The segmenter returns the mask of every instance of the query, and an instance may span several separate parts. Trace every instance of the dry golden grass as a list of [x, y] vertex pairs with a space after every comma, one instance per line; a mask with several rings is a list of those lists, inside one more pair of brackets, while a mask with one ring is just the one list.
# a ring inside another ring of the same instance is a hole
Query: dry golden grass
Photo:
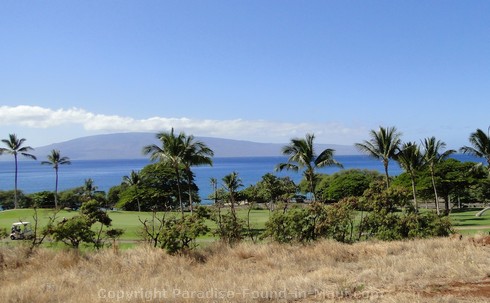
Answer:
[[440, 239], [392, 242], [365, 242], [348, 245], [330, 241], [323, 241], [310, 246], [302, 246], [271, 244], [241, 244], [233, 248], [217, 245], [211, 246], [187, 256], [171, 256], [158, 249], [142, 247], [115, 253], [111, 250], [94, 253], [79, 253], [75, 251], [59, 251], [40, 249], [31, 254], [24, 248], [0, 248], [0, 297], [3, 302], [234, 302], [397, 302], [489, 302], [490, 292], [490, 246], [475, 245], [468, 240]]

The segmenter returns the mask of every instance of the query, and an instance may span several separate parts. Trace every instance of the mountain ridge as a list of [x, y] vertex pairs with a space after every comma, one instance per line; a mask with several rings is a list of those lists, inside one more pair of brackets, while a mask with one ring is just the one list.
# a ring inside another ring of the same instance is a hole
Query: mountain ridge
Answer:
[[[46, 157], [54, 149], [60, 150], [62, 156], [66, 156], [73, 160], [94, 160], [117, 159], [132, 159], [149, 158], [142, 153], [142, 148], [147, 145], [154, 144], [160, 145], [155, 133], [143, 132], [129, 132], [127, 133], [117, 133], [87, 136], [35, 148], [32, 153], [40, 159]], [[215, 157], [257, 157], [278, 156], [282, 156], [281, 148], [288, 143], [262, 143], [250, 141], [209, 137], [196, 136], [195, 139], [203, 142], [214, 151]], [[359, 153], [354, 146], [334, 144], [315, 144], [315, 148], [319, 151], [327, 148], [331, 148], [335, 150], [335, 155], [355, 155]]]

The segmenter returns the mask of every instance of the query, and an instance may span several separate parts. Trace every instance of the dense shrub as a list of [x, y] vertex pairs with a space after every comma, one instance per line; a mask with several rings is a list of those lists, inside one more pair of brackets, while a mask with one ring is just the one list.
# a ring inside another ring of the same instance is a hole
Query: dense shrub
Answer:
[[376, 171], [356, 169], [350, 169], [348, 170], [343, 170], [330, 175], [323, 175], [317, 186], [317, 196], [324, 201], [339, 201], [344, 198], [353, 197], [358, 197], [362, 196], [364, 192], [374, 180], [379, 180], [383, 178], [381, 174]]
[[304, 243], [316, 240], [320, 238], [331, 238], [343, 242], [351, 241], [354, 225], [353, 221], [354, 215], [351, 201], [347, 200], [331, 205], [323, 205], [319, 203], [314, 203], [307, 207], [294, 207], [286, 211], [274, 211], [266, 225], [266, 230], [263, 237], [269, 237], [275, 241], [282, 243], [297, 242]]
[[389, 189], [384, 188], [382, 184], [373, 184], [365, 193], [362, 200], [363, 208], [370, 211], [362, 220], [359, 227], [359, 235], [363, 234], [367, 237], [374, 237], [383, 240], [394, 240], [420, 238], [424, 238], [434, 236], [447, 236], [451, 231], [451, 224], [447, 218], [442, 218], [431, 212], [418, 213], [408, 201], [408, 192], [405, 188], [393, 185]]
[[269, 219], [266, 223], [266, 229], [262, 237], [269, 237], [273, 240], [282, 243], [299, 242], [303, 243], [311, 241], [315, 239], [315, 223], [314, 218], [311, 214], [310, 210], [306, 208], [294, 207], [285, 212], [281, 211], [274, 211]]
[[198, 237], [206, 234], [210, 230], [205, 223], [206, 213], [198, 209], [193, 214], [177, 218], [173, 216], [167, 216], [167, 213], [162, 213], [160, 214], [154, 211], [151, 219], [139, 220], [142, 224], [142, 236], [144, 240], [152, 244], [152, 246], [164, 249], [171, 254], [180, 253], [194, 248], [197, 246], [195, 241]]
[[94, 238], [96, 234], [91, 228], [92, 224], [90, 220], [85, 216], [78, 215], [66, 220], [64, 220], [55, 225], [51, 231], [51, 236], [52, 234], [54, 240], [64, 243], [77, 249], [82, 242], [93, 243]]
[[162, 230], [159, 240], [160, 247], [173, 254], [194, 248], [196, 245], [195, 241], [198, 237], [206, 234], [209, 230], [205, 223], [203, 218], [197, 214], [190, 215], [180, 218], [174, 218], [174, 217], [166, 219], [163, 223]]
[[447, 217], [438, 217], [434, 212], [418, 213], [413, 212], [397, 213], [373, 212], [364, 218], [362, 224], [362, 228], [369, 235], [381, 240], [395, 240], [408, 239], [423, 238], [443, 236], [448, 236], [451, 232], [451, 223]]
[[41, 191], [43, 192], [39, 192], [28, 195], [32, 202], [32, 204], [39, 208], [54, 208], [55, 206], [55, 200], [54, 193], [49, 191]]
[[[60, 241], [77, 249], [82, 242], [93, 244], [95, 248], [100, 249], [103, 245], [104, 228], [110, 226], [112, 221], [106, 212], [101, 209], [99, 200], [89, 200], [82, 205], [80, 209], [80, 214], [68, 219], [64, 219], [55, 225], [49, 226], [49, 232], [53, 237], [55, 241]], [[98, 227], [93, 225], [97, 223], [101, 224]]]
[[246, 224], [245, 220], [237, 217], [235, 213], [226, 211], [224, 212], [216, 213], [211, 217], [218, 227], [214, 230], [213, 234], [219, 237], [220, 240], [230, 245], [233, 245], [239, 242], [245, 237], [246, 229]]

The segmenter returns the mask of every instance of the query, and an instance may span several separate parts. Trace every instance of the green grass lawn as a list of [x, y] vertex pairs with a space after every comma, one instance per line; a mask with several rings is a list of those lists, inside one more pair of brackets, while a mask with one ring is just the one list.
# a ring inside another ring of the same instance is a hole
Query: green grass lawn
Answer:
[[[450, 216], [454, 227], [457, 231], [464, 234], [487, 233], [490, 231], [490, 215], [490, 211], [486, 212], [482, 217], [476, 217], [475, 215], [480, 209], [464, 209], [462, 210], [453, 210]], [[141, 239], [139, 234], [142, 227], [140, 220], [151, 219], [153, 213], [149, 212], [115, 211], [109, 211], [109, 215], [112, 220], [112, 228], [120, 228], [124, 230], [124, 234], [120, 239], [126, 241], [136, 241]], [[18, 210], [9, 210], [0, 212], [0, 228], [6, 228], [9, 233], [11, 224], [18, 221], [26, 221], [34, 223], [33, 217], [34, 213], [34, 209], [22, 209]], [[253, 209], [250, 213], [250, 224], [253, 229], [263, 230], [269, 217], [269, 211], [265, 209], [257, 210]], [[38, 212], [39, 226], [45, 226], [49, 220], [49, 217], [54, 215], [54, 210], [40, 209]], [[56, 215], [57, 221], [77, 215], [79, 212], [61, 210]], [[238, 216], [243, 219], [247, 220], [248, 209], [238, 209]], [[200, 239], [205, 242], [214, 239], [213, 235], [210, 233]], [[215, 228], [215, 223], [209, 220], [206, 222], [211, 229]], [[180, 213], [168, 213], [167, 216], [180, 216]]]
[[[140, 233], [142, 226], [141, 221], [152, 219], [152, 212], [120, 211], [109, 211], [108, 213], [112, 221], [112, 228], [120, 228], [124, 230], [124, 235], [119, 239], [124, 240], [141, 240]], [[6, 228], [8, 232], [13, 222], [24, 221], [34, 223], [34, 209], [20, 209], [18, 210], [9, 210], [0, 212], [0, 228]], [[251, 210], [250, 215], [250, 222], [251, 228], [263, 230], [265, 228], [265, 224], [269, 217], [269, 210]], [[56, 214], [53, 210], [45, 209], [40, 209], [38, 212], [38, 226], [44, 226], [49, 222], [49, 218]], [[56, 215], [56, 222], [60, 221], [64, 218], [71, 218], [79, 213], [76, 211], [70, 211], [60, 210]], [[246, 209], [239, 209], [237, 212], [240, 218], [247, 220], [248, 212]], [[215, 229], [215, 223], [208, 219], [206, 223], [211, 229]], [[178, 211], [173, 213], [167, 213], [166, 216], [181, 216]], [[210, 233], [202, 238], [214, 238]]]
[[462, 234], [469, 235], [473, 235], [479, 233], [484, 234], [488, 234], [490, 231], [490, 211], [485, 212], [481, 217], [477, 217], [474, 215], [483, 209], [480, 208], [468, 208], [460, 210], [458, 209], [452, 211], [451, 215], [451, 219], [453, 224], [454, 229], [458, 232]]

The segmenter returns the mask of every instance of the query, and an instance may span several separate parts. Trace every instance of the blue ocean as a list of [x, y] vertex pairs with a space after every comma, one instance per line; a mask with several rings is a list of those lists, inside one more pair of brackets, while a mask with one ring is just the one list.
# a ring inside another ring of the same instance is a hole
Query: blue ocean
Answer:
[[[290, 171], [275, 172], [275, 166], [288, 160], [284, 157], [231, 157], [229, 158], [213, 158], [213, 166], [194, 167], [193, 170], [196, 176], [196, 183], [199, 188], [199, 194], [203, 202], [211, 194], [212, 190], [210, 179], [215, 178], [219, 183], [224, 176], [233, 172], [237, 172], [245, 187], [257, 183], [265, 173], [272, 173], [281, 177], [289, 175], [295, 182], [299, 182], [302, 174]], [[84, 184], [85, 179], [92, 178], [97, 189], [107, 192], [111, 187], [121, 184], [123, 177], [130, 174], [132, 170], [138, 171], [152, 162], [145, 159], [135, 159], [131, 160], [72, 160], [72, 165], [61, 165], [59, 171], [59, 191], [81, 186]], [[48, 165], [41, 165], [39, 161], [25, 160], [19, 162], [18, 189], [26, 193], [31, 193], [43, 191], [54, 191], [55, 177], [54, 169]], [[354, 168], [361, 169], [375, 170], [383, 173], [383, 167], [381, 162], [367, 156], [359, 155], [344, 156], [340, 155], [334, 158], [342, 163], [345, 170]], [[14, 190], [14, 161], [0, 161], [0, 190]], [[452, 156], [461, 161], [483, 162], [482, 159], [459, 154]], [[394, 176], [403, 172], [396, 162], [390, 161], [389, 173]], [[319, 169], [318, 172], [329, 174], [339, 171], [337, 167]]]

